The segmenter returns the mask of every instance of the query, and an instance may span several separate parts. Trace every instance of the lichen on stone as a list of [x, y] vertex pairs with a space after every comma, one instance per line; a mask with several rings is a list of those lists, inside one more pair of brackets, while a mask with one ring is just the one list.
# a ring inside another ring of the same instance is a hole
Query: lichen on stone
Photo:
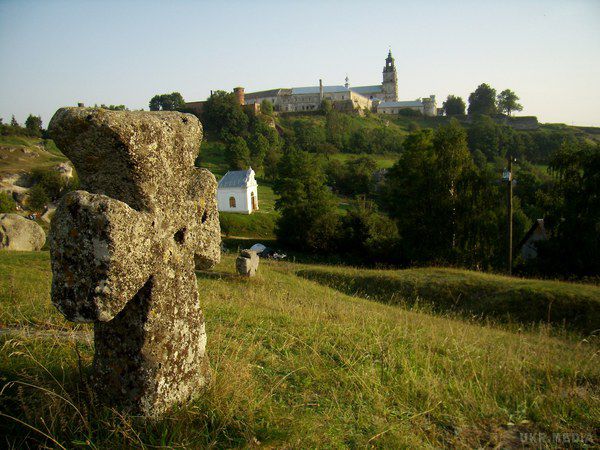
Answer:
[[49, 131], [60, 149], [73, 163], [80, 177], [82, 190], [69, 193], [61, 200], [53, 220], [49, 238], [53, 273], [52, 302], [68, 319], [79, 322], [93, 322], [95, 330], [94, 383], [99, 398], [125, 410], [155, 417], [198, 392], [209, 380], [205, 326], [196, 284], [195, 265], [205, 268], [213, 267], [220, 259], [220, 234], [216, 198], [216, 181], [211, 172], [192, 166], [203, 136], [201, 124], [194, 116], [175, 112], [138, 112], [112, 111], [90, 108], [63, 108], [56, 112], [49, 125]]

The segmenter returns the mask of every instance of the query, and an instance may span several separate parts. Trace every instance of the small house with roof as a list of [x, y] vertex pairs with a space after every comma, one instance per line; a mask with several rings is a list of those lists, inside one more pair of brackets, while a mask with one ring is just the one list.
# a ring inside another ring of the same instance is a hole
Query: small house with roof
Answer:
[[218, 211], [246, 214], [250, 214], [259, 209], [258, 204], [257, 183], [255, 177], [255, 173], [251, 167], [247, 170], [233, 171], [228, 171], [218, 183], [217, 193]]

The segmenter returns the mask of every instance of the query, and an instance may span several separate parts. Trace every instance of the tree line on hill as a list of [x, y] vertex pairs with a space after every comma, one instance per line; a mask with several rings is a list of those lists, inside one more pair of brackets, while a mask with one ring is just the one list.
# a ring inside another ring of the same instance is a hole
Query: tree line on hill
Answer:
[[[300, 115], [274, 121], [271, 109], [264, 108], [267, 114], [245, 114], [232, 93], [218, 92], [208, 99], [201, 118], [209, 134], [222, 142], [231, 168], [261, 168], [273, 181], [274, 190], [279, 196], [276, 207], [280, 214], [276, 230], [278, 240], [287, 247], [314, 253], [335, 253], [356, 261], [402, 265], [421, 264], [447, 264], [473, 268], [498, 270], [504, 267], [506, 259], [506, 186], [498, 180], [508, 154], [517, 159], [514, 216], [515, 246], [535, 219], [546, 218], [551, 240], [539, 244], [539, 258], [534, 262], [519, 262], [519, 270], [549, 276], [586, 276], [600, 274], [598, 231], [600, 224], [600, 206], [594, 192], [599, 192], [598, 144], [588, 143], [569, 128], [549, 127], [535, 131], [519, 131], [496, 122], [489, 116], [502, 111], [507, 114], [520, 109], [516, 95], [507, 89], [497, 96], [495, 91], [484, 83], [469, 98], [469, 113], [475, 116], [471, 125], [463, 125], [453, 120], [434, 130], [411, 124], [408, 135], [382, 122], [372, 122], [365, 126], [367, 119], [336, 112], [325, 101], [321, 113], [325, 121]], [[398, 162], [385, 174], [378, 171], [376, 161], [369, 155], [395, 152]], [[352, 199], [348, 211], [339, 212], [339, 195]], [[561, 253], [570, 241], [586, 250]], [[334, 153], [351, 153], [359, 155], [341, 163]], [[535, 165], [547, 165], [550, 172], [545, 172]]]
[[272, 111], [265, 103], [262, 114], [246, 114], [238, 102], [234, 94], [223, 91], [216, 91], [205, 103], [201, 119], [207, 133], [224, 144], [224, 152], [231, 169], [247, 169], [250, 165], [256, 170], [264, 169], [265, 174], [273, 174], [281, 156], [284, 141], [277, 130], [275, 122], [271, 115]]
[[[420, 264], [447, 264], [480, 269], [502, 269], [506, 256], [505, 233], [505, 187], [498, 179], [507, 155], [517, 159], [514, 210], [515, 245], [535, 219], [545, 218], [550, 240], [538, 244], [538, 259], [519, 263], [521, 272], [552, 276], [598, 276], [600, 272], [600, 199], [600, 148], [579, 135], [570, 127], [548, 126], [536, 131], [517, 131], [490, 118], [500, 110], [508, 114], [520, 108], [516, 95], [507, 89], [496, 96], [496, 91], [483, 83], [469, 98], [469, 114], [475, 115], [472, 124], [462, 125], [453, 119], [434, 129], [421, 129], [417, 121], [408, 123], [408, 135], [389, 118], [363, 118], [336, 112], [327, 101], [323, 103], [320, 121], [305, 115], [275, 118], [270, 102], [263, 103], [261, 114], [246, 113], [232, 93], [217, 91], [206, 102], [201, 117], [208, 138], [219, 143], [231, 169], [245, 169], [250, 165], [273, 182], [279, 215], [276, 231], [279, 242], [291, 248], [312, 253], [334, 253], [357, 262], [403, 265]], [[40, 118], [31, 114], [23, 128], [13, 119], [10, 124], [0, 124], [2, 134], [44, 135]], [[150, 104], [152, 110], [184, 110], [183, 98], [177, 93], [154, 96]], [[55, 200], [72, 186], [58, 187], [50, 177], [38, 174], [41, 200]], [[386, 172], [379, 170], [372, 154], [395, 154], [398, 162]], [[346, 211], [339, 211], [340, 195], [350, 204]], [[333, 156], [338, 153], [355, 154], [343, 162]], [[449, 96], [447, 102], [463, 103], [461, 98]], [[126, 109], [121, 105], [101, 106], [112, 109]], [[549, 171], [540, 170], [540, 165], [547, 166]]]
[[[518, 103], [519, 98], [511, 89], [505, 89], [497, 95], [495, 89], [483, 82], [476, 90], [469, 95], [468, 102], [469, 100], [468, 115], [474, 115], [481, 114], [486, 115], [505, 114], [509, 116], [514, 112], [523, 110], [522, 105]], [[443, 108], [446, 115], [450, 116], [461, 115], [465, 115], [466, 105], [464, 101], [461, 97], [453, 95], [449, 95], [443, 104]]]
[[16, 136], [42, 137], [43, 132], [41, 116], [36, 116], [30, 113], [25, 122], [24, 126], [21, 126], [13, 115], [9, 124], [5, 124], [2, 118], [0, 118], [0, 135], [5, 136], [11, 135]]
[[[468, 134], [458, 122], [452, 122], [433, 131], [428, 129], [412, 132], [405, 141], [398, 161], [378, 184], [357, 171], [346, 193], [360, 195], [348, 212], [340, 215], [332, 187], [334, 180], [310, 153], [293, 147], [285, 148], [273, 187], [280, 196], [277, 204], [282, 217], [277, 226], [277, 239], [293, 248], [320, 253], [335, 252], [370, 263], [390, 263], [400, 265], [421, 265], [440, 264], [490, 270], [503, 269], [506, 259], [506, 189], [493, 165], [477, 161], [469, 146]], [[600, 225], [600, 146], [581, 141], [564, 140], [550, 158], [549, 164], [551, 176], [541, 182], [530, 164], [524, 162], [518, 170], [513, 221], [515, 232], [514, 246], [518, 243], [533, 220], [544, 216], [550, 240], [539, 243], [539, 257], [533, 261], [518, 263], [522, 273], [553, 276], [596, 276], [600, 274], [600, 241], [598, 237]], [[365, 175], [374, 167], [361, 159], [352, 162], [356, 168], [366, 167]]]

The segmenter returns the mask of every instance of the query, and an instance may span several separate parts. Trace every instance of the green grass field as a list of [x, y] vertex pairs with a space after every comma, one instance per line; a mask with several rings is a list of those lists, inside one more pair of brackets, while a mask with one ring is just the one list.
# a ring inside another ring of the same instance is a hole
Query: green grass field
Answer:
[[268, 181], [258, 178], [258, 196], [259, 210], [248, 215], [244, 214], [221, 212], [219, 214], [222, 234], [226, 236], [233, 236], [253, 238], [265, 238], [272, 239], [275, 235], [275, 224], [279, 215], [275, 210], [275, 202], [277, 197]]
[[[467, 318], [396, 300], [390, 305], [374, 291], [371, 302], [361, 290], [360, 295], [297, 275], [308, 270], [357, 277], [356, 269], [263, 261], [255, 279], [242, 279], [233, 274], [234, 258], [227, 255], [213, 272], [198, 272], [198, 285], [206, 318], [213, 381], [209, 389], [198, 393], [198, 399], [152, 423], [103, 408], [87, 387], [94, 347], [87, 326], [68, 324], [49, 304], [49, 258], [47, 253], [0, 253], [0, 370], [3, 388], [0, 397], [0, 430], [4, 444], [16, 448], [43, 446], [54, 448], [187, 448], [210, 447], [329, 448], [352, 447], [405, 448], [520, 448], [522, 433], [571, 433], [594, 438], [600, 418], [600, 382], [599, 345], [596, 335], [582, 335], [546, 324], [521, 328], [476, 318]], [[471, 278], [495, 291], [502, 285], [510, 291], [526, 281], [434, 269], [430, 273], [419, 271], [407, 275], [436, 284], [469, 283]], [[595, 287], [558, 283], [548, 286], [558, 299], [581, 287], [585, 295], [597, 296]], [[528, 289], [544, 291], [546, 286], [533, 281]], [[481, 302], [490, 301], [482, 293]]]
[[577, 330], [586, 335], [600, 329], [600, 286], [543, 280], [524, 279], [458, 269], [438, 268], [423, 268], [403, 270], [373, 270], [327, 267], [314, 268], [310, 266], [296, 271], [299, 275], [350, 295], [371, 299], [408, 308], [417, 307], [432, 313], [453, 314], [465, 318], [486, 318], [505, 323], [526, 324], [552, 324], [568, 331]]
[[398, 159], [399, 154], [358, 154], [338, 153], [336, 154], [330, 155], [330, 158], [337, 160], [343, 163], [361, 157], [369, 157], [375, 160], [379, 169], [387, 169], [391, 167], [395, 164]]
[[6, 174], [24, 173], [29, 172], [34, 169], [48, 169], [68, 160], [56, 147], [53, 141], [23, 136], [0, 136], [0, 176]]

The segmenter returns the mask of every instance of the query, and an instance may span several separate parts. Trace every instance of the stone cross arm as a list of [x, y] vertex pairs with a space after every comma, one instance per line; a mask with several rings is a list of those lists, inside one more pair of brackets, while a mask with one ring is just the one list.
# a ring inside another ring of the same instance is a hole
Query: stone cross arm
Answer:
[[209, 171], [192, 167], [201, 139], [201, 128], [195, 117], [176, 113], [117, 113], [100, 109], [65, 108], [58, 111], [50, 123], [50, 129], [61, 149], [72, 160], [82, 179], [82, 186], [93, 192], [77, 191], [67, 195], [57, 209], [50, 237], [50, 244], [53, 249], [53, 299], [57, 307], [69, 320], [81, 322], [108, 321], [114, 317], [156, 271], [167, 267], [174, 249], [195, 255], [198, 265], [204, 268], [213, 266], [220, 258], [220, 234], [216, 201], [216, 181]]

